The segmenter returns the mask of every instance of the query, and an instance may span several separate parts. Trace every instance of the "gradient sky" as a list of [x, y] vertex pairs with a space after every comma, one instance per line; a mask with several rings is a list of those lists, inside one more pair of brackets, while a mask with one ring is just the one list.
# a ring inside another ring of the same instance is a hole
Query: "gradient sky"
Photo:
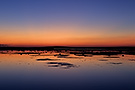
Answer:
[[0, 44], [8, 44], [14, 46], [135, 46], [135, 0], [0, 0]]

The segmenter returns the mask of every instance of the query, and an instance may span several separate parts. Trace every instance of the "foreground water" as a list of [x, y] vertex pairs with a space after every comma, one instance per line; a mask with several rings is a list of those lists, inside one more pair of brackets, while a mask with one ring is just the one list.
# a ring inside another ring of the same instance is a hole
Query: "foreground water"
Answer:
[[109, 56], [105, 55], [89, 55], [83, 56], [78, 54], [78, 55], [71, 54], [67, 53], [62, 53], [60, 54], [56, 52], [53, 52], [49, 51], [49, 52], [38, 54], [24, 54], [16, 52], [1, 53], [0, 56], [0, 90], [135, 90], [135, 55], [113, 55]]

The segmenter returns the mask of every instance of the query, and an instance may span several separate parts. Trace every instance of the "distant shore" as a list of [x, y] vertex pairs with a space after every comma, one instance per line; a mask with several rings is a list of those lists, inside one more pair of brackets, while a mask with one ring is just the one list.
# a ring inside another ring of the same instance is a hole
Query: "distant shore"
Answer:
[[45, 47], [0, 47], [0, 50], [98, 50], [100, 51], [105, 50], [120, 50], [133, 51], [135, 50], [135, 47], [74, 47], [60, 46], [49, 46]]
[[15, 51], [13, 50], [18, 51], [26, 51], [26, 50], [31, 52], [32, 51], [53, 51], [62, 52], [60, 51], [69, 52], [71, 54], [76, 54], [74, 55], [78, 54], [85, 55], [85, 54], [100, 55], [113, 55], [122, 54], [126, 54], [135, 55], [135, 47], [72, 47], [56, 46], [51, 46], [47, 47], [0, 47], [0, 51]]

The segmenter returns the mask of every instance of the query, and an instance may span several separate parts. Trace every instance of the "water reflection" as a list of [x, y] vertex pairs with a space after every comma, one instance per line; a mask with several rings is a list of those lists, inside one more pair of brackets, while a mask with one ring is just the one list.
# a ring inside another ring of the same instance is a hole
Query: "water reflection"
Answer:
[[57, 56], [57, 58], [64, 58], [75, 59], [82, 59], [84, 57], [73, 57], [61, 56]]
[[48, 67], [58, 67], [64, 69], [69, 69], [73, 67], [79, 67], [73, 64], [62, 62], [48, 62], [47, 65], [48, 63]]
[[127, 59], [130, 61], [135, 61], [135, 59]]
[[109, 60], [103, 59], [98, 60], [101, 61], [107, 61]]
[[70, 55], [66, 55], [59, 53], [61, 54], [56, 54], [53, 56], [61, 56], [66, 57]]
[[54, 56], [50, 54], [51, 55], [29, 55], [32, 56]]
[[121, 62], [110, 62], [107, 64], [113, 64], [118, 65], [123, 63]]
[[43, 59], [35, 59], [38, 61], [50, 61], [57, 60], [61, 60], [59, 59], [54, 59], [47, 58]]
[[121, 58], [117, 56], [109, 56], [107, 57], [103, 57], [106, 58]]
[[85, 53], [78, 51], [47, 51], [1, 51], [0, 58], [0, 90], [125, 90], [123, 89], [130, 90], [134, 90], [135, 88], [134, 84], [135, 82], [135, 77], [134, 79], [135, 73], [135, 62], [134, 64], [135, 59], [135, 55], [124, 54], [110, 55], [102, 55]]

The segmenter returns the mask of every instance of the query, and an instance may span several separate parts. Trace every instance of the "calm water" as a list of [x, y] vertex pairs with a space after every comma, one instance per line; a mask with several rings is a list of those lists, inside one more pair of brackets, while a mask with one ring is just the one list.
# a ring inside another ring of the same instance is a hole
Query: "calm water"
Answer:
[[66, 53], [61, 53], [59, 56], [59, 53], [55, 52], [49, 52], [38, 54], [16, 54], [19, 53], [14, 51], [14, 52], [3, 53], [3, 51], [0, 55], [0, 90], [135, 90], [135, 55], [123, 55], [125, 56], [119, 55], [110, 56], [102, 55], [89, 55], [85, 56], [77, 55]]

